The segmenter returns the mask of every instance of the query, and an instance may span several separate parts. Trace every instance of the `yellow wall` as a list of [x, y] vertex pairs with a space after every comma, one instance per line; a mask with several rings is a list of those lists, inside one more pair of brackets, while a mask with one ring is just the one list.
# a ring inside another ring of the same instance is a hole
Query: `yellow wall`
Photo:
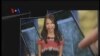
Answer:
[[89, 33], [93, 28], [98, 27], [98, 11], [96, 10], [80, 10], [78, 11], [79, 15], [79, 19], [80, 23], [79, 21], [82, 32], [83, 30], [84, 35], [90, 34]]

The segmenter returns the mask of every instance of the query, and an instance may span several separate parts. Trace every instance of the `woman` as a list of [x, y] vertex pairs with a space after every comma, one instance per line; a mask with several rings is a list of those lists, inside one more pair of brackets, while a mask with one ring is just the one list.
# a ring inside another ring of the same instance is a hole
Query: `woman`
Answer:
[[62, 38], [59, 33], [58, 30], [57, 21], [56, 23], [55, 19], [53, 15], [46, 15], [44, 23], [44, 26], [41, 34], [42, 38], [40, 40], [39, 38], [38, 45], [38, 56], [62, 56], [62, 54], [63, 42]]

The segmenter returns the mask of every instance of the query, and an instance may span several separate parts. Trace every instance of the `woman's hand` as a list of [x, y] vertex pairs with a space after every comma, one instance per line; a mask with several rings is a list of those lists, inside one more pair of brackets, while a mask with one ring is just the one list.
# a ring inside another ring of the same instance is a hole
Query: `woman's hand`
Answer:
[[98, 39], [98, 29], [97, 28], [94, 30], [81, 41], [78, 46], [80, 47], [78, 48], [84, 48], [88, 46], [94, 42]]
[[[95, 41], [99, 40], [98, 39], [98, 28], [94, 29], [91, 33], [90, 31], [90, 34], [85, 37], [79, 44], [78, 47], [81, 48], [85, 48], [92, 44], [93, 43], [96, 42], [96, 43], [95, 46], [97, 48], [98, 48], [98, 42]], [[95, 50], [97, 51], [99, 49]]]

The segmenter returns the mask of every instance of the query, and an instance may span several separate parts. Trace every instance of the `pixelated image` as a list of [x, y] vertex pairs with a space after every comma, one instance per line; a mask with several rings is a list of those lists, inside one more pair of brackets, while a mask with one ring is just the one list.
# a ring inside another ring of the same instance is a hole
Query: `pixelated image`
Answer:
[[[48, 13], [48, 14], [44, 16], [46, 17], [38, 17], [34, 18], [33, 16], [33, 18], [21, 19], [21, 32], [22, 40], [23, 40], [28, 51], [29, 54], [30, 52], [29, 56], [38, 56], [40, 54], [42, 56], [59, 56], [59, 48], [60, 50], [60, 54], [63, 56], [93, 56], [93, 54], [89, 47], [88, 47], [84, 49], [82, 49], [78, 48], [78, 44], [84, 37], [84, 35], [79, 26], [78, 18], [76, 14], [74, 15], [75, 14], [70, 11], [59, 10], [59, 11]], [[50, 32], [54, 31], [54, 33], [53, 34]], [[39, 47], [40, 45], [41, 47], [41, 48]], [[39, 50], [40, 48], [41, 50], [41, 51]], [[62, 46], [63, 48], [60, 47]], [[47, 44], [46, 42], [47, 40]], [[58, 42], [56, 42], [57, 40]], [[59, 42], [59, 44], [57, 43]]]

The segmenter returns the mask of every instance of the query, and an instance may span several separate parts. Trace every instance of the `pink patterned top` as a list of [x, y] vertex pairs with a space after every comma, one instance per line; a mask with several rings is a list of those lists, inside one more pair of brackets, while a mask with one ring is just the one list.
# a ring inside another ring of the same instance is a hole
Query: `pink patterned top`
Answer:
[[38, 40], [38, 45], [41, 45], [42, 49], [42, 52], [46, 50], [54, 50], [58, 51], [59, 47], [63, 45], [64, 43], [64, 41], [60, 41], [60, 43], [59, 44], [52, 39], [47, 39], [47, 43], [46, 44], [44, 40]]

